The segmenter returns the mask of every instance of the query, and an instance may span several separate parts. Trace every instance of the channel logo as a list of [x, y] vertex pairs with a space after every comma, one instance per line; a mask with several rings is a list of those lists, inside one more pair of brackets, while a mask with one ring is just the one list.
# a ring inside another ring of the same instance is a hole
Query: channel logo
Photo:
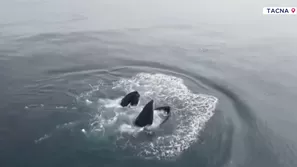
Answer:
[[297, 14], [297, 10], [296, 12], [297, 8], [295, 7], [264, 7], [263, 10], [263, 14], [266, 15], [293, 15]]

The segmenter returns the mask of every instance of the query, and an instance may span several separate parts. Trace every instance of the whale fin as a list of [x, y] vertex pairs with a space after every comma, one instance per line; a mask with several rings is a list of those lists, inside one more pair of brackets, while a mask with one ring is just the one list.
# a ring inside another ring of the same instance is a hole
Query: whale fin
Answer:
[[162, 122], [159, 126], [160, 126], [166, 122], [169, 118], [171, 115], [170, 109], [171, 110], [170, 106], [163, 106], [161, 107], [155, 108], [155, 110], [162, 110], [166, 112], [167, 114], [167, 116]]
[[153, 103], [154, 101], [152, 100], [148, 103], [147, 103], [143, 109], [134, 122], [134, 125], [140, 127], [144, 127], [148, 125], [152, 125], [153, 121], [154, 112], [153, 109]]
[[139, 101], [140, 95], [137, 91], [132, 91], [134, 92], [131, 92], [124, 97], [121, 101], [120, 105], [123, 107], [125, 107], [129, 105], [130, 104], [131, 106], [135, 106], [137, 105]]
[[166, 112], [168, 114], [169, 114], [171, 109], [170, 106], [161, 106], [163, 107], [158, 107], [154, 109], [157, 110], [162, 110]]

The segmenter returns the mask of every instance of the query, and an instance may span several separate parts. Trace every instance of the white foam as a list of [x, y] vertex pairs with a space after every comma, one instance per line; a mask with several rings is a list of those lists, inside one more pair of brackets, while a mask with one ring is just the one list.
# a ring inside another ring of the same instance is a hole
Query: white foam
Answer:
[[[140, 103], [137, 107], [124, 108], [120, 107], [119, 103], [122, 97], [115, 99], [98, 99], [98, 113], [91, 122], [91, 133], [98, 133], [104, 136], [109, 135], [118, 136], [117, 139], [124, 142], [118, 142], [118, 146], [123, 147], [126, 149], [132, 148], [136, 150], [139, 156], [162, 158], [170, 158], [178, 155], [191, 146], [198, 139], [199, 133], [204, 127], [206, 122], [213, 116], [216, 104], [218, 100], [216, 97], [202, 94], [194, 94], [187, 88], [182, 79], [176, 77], [163, 74], [158, 74], [140, 73], [131, 78], [124, 78], [114, 82], [111, 89], [116, 90], [123, 91], [127, 93], [136, 90], [141, 94]], [[154, 131], [162, 130], [165, 132], [158, 132], [153, 140], [141, 139], [137, 139], [137, 134], [140, 134], [144, 129], [133, 126], [133, 122], [144, 106], [150, 99], [154, 99], [155, 105], [169, 105], [172, 109], [172, 126], [168, 124], [162, 129], [157, 126], [162, 122], [162, 112], [155, 112], [153, 125], [147, 128]], [[92, 91], [79, 96], [79, 97], [84, 99], [90, 97], [95, 90], [90, 90]], [[124, 134], [136, 137], [132, 142], [129, 137], [123, 137]], [[94, 89], [99, 90], [99, 86], [92, 86]]]
[[85, 100], [87, 101], [85, 101], [87, 105], [92, 104], [92, 101], [91, 101], [87, 99]]
[[39, 108], [37, 107], [43, 108], [44, 106], [44, 104], [30, 104], [26, 106], [25, 105], [24, 109], [28, 109]]
[[46, 134], [33, 142], [37, 143], [36, 144], [40, 142], [49, 138], [50, 136], [51, 138], [51, 134]]
[[124, 133], [133, 134], [138, 132], [141, 131], [141, 128], [138, 128], [128, 124], [123, 124], [117, 129], [121, 132]]
[[65, 106], [57, 106], [54, 108], [59, 109], [67, 109], [67, 107]]
[[69, 122], [62, 124], [56, 126], [56, 129], [61, 129], [68, 128], [68, 129], [73, 127], [79, 122], [71, 121], [73, 122]]

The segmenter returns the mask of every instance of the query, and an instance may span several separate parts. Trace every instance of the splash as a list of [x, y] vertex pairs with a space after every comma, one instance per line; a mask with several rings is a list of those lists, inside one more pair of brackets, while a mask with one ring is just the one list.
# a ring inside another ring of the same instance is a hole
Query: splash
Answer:
[[45, 134], [45, 135], [41, 137], [38, 139], [34, 140], [35, 143], [40, 143], [40, 142], [49, 138], [53, 135], [50, 134]]
[[[163, 74], [158, 74], [140, 73], [131, 78], [124, 78], [112, 83], [112, 91], [116, 91], [128, 93], [132, 91], [136, 90], [141, 94], [139, 106], [128, 108], [122, 108], [119, 104], [122, 97], [115, 99], [99, 99], [96, 103], [97, 111], [90, 123], [90, 130], [86, 133], [100, 137], [115, 137], [114, 142], [117, 147], [124, 149], [131, 149], [135, 151], [137, 155], [148, 158], [169, 158], [176, 157], [198, 140], [199, 133], [204, 127], [206, 123], [213, 115], [218, 99], [213, 96], [202, 94], [195, 94], [190, 91], [184, 83], [182, 79], [176, 77]], [[173, 115], [168, 123], [164, 126], [158, 127], [162, 120], [162, 112], [155, 111], [153, 125], [149, 128], [155, 133], [150, 137], [146, 134], [143, 129], [133, 126], [133, 121], [147, 102], [153, 98], [156, 106], [168, 105], [172, 107], [172, 111]], [[98, 91], [104, 87], [100, 86], [94, 87], [91, 91], [79, 96], [87, 105], [91, 105], [86, 100], [91, 97], [93, 92]]]

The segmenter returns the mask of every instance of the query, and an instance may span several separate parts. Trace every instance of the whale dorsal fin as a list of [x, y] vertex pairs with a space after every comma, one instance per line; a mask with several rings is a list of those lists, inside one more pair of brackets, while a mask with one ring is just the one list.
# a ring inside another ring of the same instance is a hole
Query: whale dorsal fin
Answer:
[[148, 103], [147, 103], [136, 119], [134, 122], [135, 126], [142, 127], [144, 127], [148, 125], [152, 125], [153, 121], [154, 112], [153, 109], [153, 103], [154, 101], [152, 100]]

